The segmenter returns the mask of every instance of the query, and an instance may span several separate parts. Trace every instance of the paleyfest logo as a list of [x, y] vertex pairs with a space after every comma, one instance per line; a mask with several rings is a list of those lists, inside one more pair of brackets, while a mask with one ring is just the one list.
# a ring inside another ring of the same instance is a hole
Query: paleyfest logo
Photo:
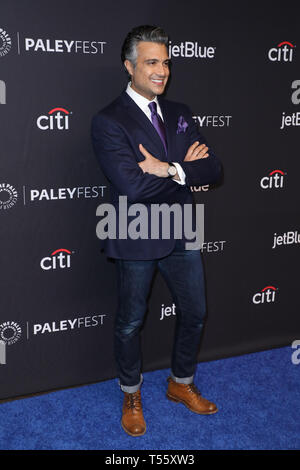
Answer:
[[4, 29], [0, 28], [0, 57], [2, 57], [4, 56], [10, 51], [11, 47], [11, 39], [7, 33]]
[[17, 342], [20, 337], [22, 332], [21, 328], [18, 323], [17, 323], [13, 321], [8, 321], [1, 324], [0, 325], [0, 364], [6, 364], [6, 346], [9, 346]]
[[15, 188], [11, 185], [7, 183], [0, 183], [0, 211], [3, 210], [9, 209], [17, 202], [18, 194]]
[[[68, 53], [93, 54], [104, 54], [104, 47], [108, 43], [105, 41], [73, 40], [60, 39], [46, 38], [34, 38], [24, 37], [24, 48], [25, 52], [57, 53]], [[18, 33], [19, 43], [22, 42], [20, 38], [22, 34]]]

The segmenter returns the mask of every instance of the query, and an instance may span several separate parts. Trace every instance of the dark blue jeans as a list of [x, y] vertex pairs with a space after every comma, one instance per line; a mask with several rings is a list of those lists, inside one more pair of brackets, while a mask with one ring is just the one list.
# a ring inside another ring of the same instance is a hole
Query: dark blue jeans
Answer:
[[197, 356], [204, 320], [206, 309], [203, 268], [200, 250], [185, 250], [181, 241], [177, 241], [174, 251], [169, 255], [160, 259], [142, 261], [138, 260], [116, 260], [118, 279], [118, 306], [115, 323], [115, 354], [121, 388], [125, 392], [133, 393], [138, 390], [142, 381], [141, 364], [140, 330], [147, 308], [147, 302], [155, 270], [159, 269], [169, 288], [176, 306], [176, 324], [171, 366], [171, 375], [176, 382], [187, 383], [192, 383], [197, 361]]

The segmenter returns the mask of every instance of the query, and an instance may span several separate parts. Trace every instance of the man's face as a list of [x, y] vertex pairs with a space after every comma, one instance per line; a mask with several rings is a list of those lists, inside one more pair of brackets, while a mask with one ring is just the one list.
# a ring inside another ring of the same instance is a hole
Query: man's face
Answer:
[[131, 76], [131, 87], [137, 92], [149, 100], [152, 100], [155, 96], [163, 93], [169, 77], [169, 62], [170, 62], [166, 46], [162, 44], [142, 41], [137, 44], [137, 60], [136, 67], [128, 60], [125, 61], [125, 65]]

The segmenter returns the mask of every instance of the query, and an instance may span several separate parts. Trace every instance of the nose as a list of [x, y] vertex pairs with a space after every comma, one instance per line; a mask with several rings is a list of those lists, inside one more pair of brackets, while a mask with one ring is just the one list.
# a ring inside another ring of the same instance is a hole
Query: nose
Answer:
[[158, 76], [162, 77], [166, 77], [168, 74], [168, 67], [162, 63], [157, 63], [157, 66], [155, 71]]

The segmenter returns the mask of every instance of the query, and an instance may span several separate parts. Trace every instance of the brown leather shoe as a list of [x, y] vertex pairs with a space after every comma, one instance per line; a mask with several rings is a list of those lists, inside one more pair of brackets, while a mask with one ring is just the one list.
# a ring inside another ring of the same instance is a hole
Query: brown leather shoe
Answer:
[[166, 396], [170, 400], [177, 403], [183, 403], [189, 409], [194, 412], [198, 414], [204, 414], [204, 415], [216, 413], [218, 410], [215, 404], [202, 397], [197, 387], [193, 383], [188, 385], [175, 382], [170, 376], [168, 379], [168, 388]]
[[122, 413], [123, 413], [122, 417], [121, 424], [123, 428], [126, 433], [132, 436], [142, 436], [146, 431], [146, 424], [143, 415], [141, 399], [141, 393], [139, 389], [136, 393], [124, 393], [124, 397]]

